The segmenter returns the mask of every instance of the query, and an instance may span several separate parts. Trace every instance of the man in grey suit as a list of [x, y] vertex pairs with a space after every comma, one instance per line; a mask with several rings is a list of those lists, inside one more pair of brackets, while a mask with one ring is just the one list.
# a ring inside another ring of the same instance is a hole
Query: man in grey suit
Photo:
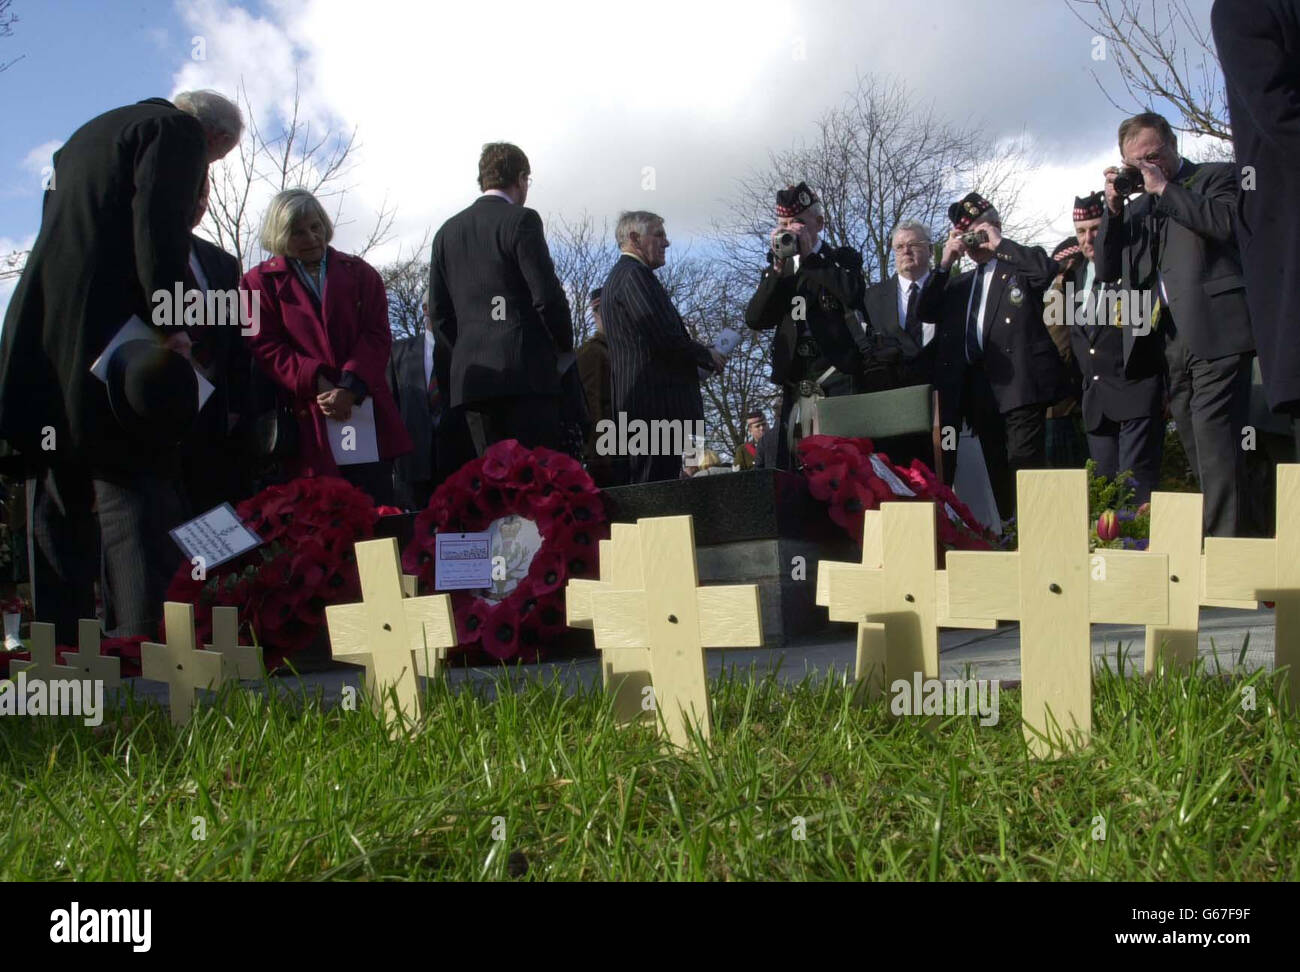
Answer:
[[573, 351], [573, 333], [568, 300], [553, 266], [538, 213], [524, 206], [531, 181], [529, 160], [518, 147], [508, 143], [488, 143], [480, 154], [478, 183], [483, 193], [471, 206], [446, 221], [433, 241], [430, 274], [431, 319], [440, 344], [451, 348], [447, 367], [437, 375], [449, 407], [463, 408], [476, 451], [481, 456], [496, 441], [513, 438], [528, 447], [562, 448], [558, 354]]
[[1149, 325], [1163, 336], [1171, 411], [1204, 497], [1205, 535], [1235, 536], [1243, 515], [1244, 480], [1243, 427], [1248, 419], [1253, 344], [1235, 228], [1238, 200], [1236, 167], [1228, 163], [1193, 163], [1180, 156], [1172, 129], [1162, 116], [1148, 111], [1123, 121], [1117, 137], [1125, 165], [1141, 174], [1140, 196], [1131, 202], [1116, 190], [1117, 167], [1106, 169], [1106, 208], [1095, 243], [1096, 277], [1102, 281], [1121, 281], [1124, 292], [1149, 291], [1153, 308]]
[[[613, 388], [613, 412], [625, 414], [627, 423], [672, 421], [684, 437], [687, 424], [704, 420], [698, 370], [721, 371], [723, 356], [692, 339], [655, 271], [665, 264], [664, 254], [669, 245], [662, 218], [651, 212], [637, 211], [621, 214], [615, 233], [621, 253], [601, 291], [601, 309], [608, 342]], [[682, 468], [681, 454], [629, 455], [630, 483], [640, 483], [678, 478]]]
[[429, 317], [427, 290], [422, 301], [424, 328], [423, 334], [393, 341], [387, 377], [403, 422], [415, 447], [412, 452], [394, 460], [395, 493], [398, 505], [408, 509], [422, 509], [427, 505], [435, 485], [438, 462], [437, 434], [444, 410], [435, 361], [440, 357]]

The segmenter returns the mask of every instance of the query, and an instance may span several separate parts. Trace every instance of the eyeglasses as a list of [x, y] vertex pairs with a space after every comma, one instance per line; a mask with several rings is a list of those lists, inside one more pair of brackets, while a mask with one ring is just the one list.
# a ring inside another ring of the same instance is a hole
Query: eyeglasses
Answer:
[[1163, 159], [1163, 151], [1156, 151], [1140, 157], [1134, 160], [1136, 162], [1146, 162], [1150, 164], [1157, 164]]
[[900, 254], [912, 249], [923, 250], [927, 250], [931, 247], [929, 243], [921, 242], [915, 242], [906, 244], [892, 246], [893, 252]]

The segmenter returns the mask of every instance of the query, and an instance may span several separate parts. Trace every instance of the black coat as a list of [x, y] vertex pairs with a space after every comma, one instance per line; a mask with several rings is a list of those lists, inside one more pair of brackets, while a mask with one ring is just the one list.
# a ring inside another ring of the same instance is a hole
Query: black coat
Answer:
[[[1065, 369], [1043, 319], [1043, 294], [1057, 274], [1057, 266], [1041, 247], [1026, 248], [1004, 237], [996, 254], [998, 264], [985, 284], [989, 289], [983, 325], [983, 355], [981, 363], [1001, 413], [1031, 405], [1049, 405], [1070, 393]], [[965, 321], [975, 273], [970, 270], [951, 280], [951, 272], [935, 267], [918, 301], [921, 316], [938, 322], [935, 382], [940, 398], [940, 425], [960, 428], [962, 413], [962, 389], [967, 362], [965, 347]]]
[[928, 344], [922, 346], [905, 331], [905, 321], [900, 321], [897, 299], [898, 291], [898, 278], [896, 274], [866, 289], [865, 308], [870, 323], [877, 332], [900, 349], [902, 353], [902, 370], [908, 383], [929, 384], [933, 382], [938, 343], [938, 327]]
[[1217, 0], [1210, 16], [1223, 70], [1238, 165], [1254, 167], [1254, 188], [1240, 192], [1237, 229], [1253, 335], [1270, 407], [1300, 414], [1300, 82], [1300, 0]]
[[613, 420], [623, 411], [629, 419], [697, 421], [704, 418], [698, 368], [713, 369], [710, 350], [690, 337], [684, 322], [655, 273], [638, 259], [624, 253], [615, 264], [602, 288], [601, 309], [609, 351], [612, 391]]
[[40, 455], [43, 428], [55, 430], [55, 456], [64, 461], [85, 461], [102, 468], [139, 469], [163, 459], [154, 446], [144, 446], [127, 436], [110, 414], [105, 386], [88, 371], [107, 343], [133, 314], [148, 323], [152, 318], [151, 294], [170, 291], [186, 278], [193, 217], [207, 165], [206, 141], [198, 120], [158, 98], [103, 113], [74, 132], [54, 157], [53, 187], [44, 194], [41, 228], [7, 311], [0, 346], [0, 435], [22, 451]]
[[442, 225], [433, 242], [430, 275], [430, 316], [438, 336], [453, 349], [442, 386], [450, 407], [524, 395], [556, 396], [561, 392], [556, 353], [574, 350], [569, 302], [554, 269], [538, 212], [497, 196], [485, 195]]
[[[1134, 338], [1134, 327], [1115, 327], [1110, 320], [1081, 325], [1071, 324], [1068, 328], [1074, 358], [1082, 377], [1082, 406], [1085, 430], [1096, 431], [1105, 419], [1120, 421], [1161, 415], [1163, 407], [1164, 365], [1162, 342], [1157, 331]], [[1077, 293], [1081, 295], [1086, 276], [1087, 264], [1079, 264], [1071, 277]], [[1109, 285], [1095, 281], [1094, 294]]]
[[[408, 491], [416, 485], [433, 481], [436, 464], [435, 436], [442, 410], [436, 412], [430, 407], [429, 386], [425, 373], [424, 360], [426, 337], [422, 334], [394, 341], [391, 349], [387, 378], [403, 422], [413, 444], [413, 452], [394, 459], [394, 473], [399, 485], [399, 494], [407, 497], [415, 495]], [[439, 348], [435, 348], [435, 377], [438, 371], [437, 364]]]
[[[811, 364], [813, 368], [834, 366], [838, 371], [855, 378], [862, 375], [872, 351], [862, 327], [851, 317], [856, 310], [865, 316], [865, 286], [860, 255], [850, 247], [834, 248], [824, 242], [819, 250], [802, 259], [799, 269], [793, 273], [778, 274], [770, 267], [763, 271], [758, 287], [746, 308], [745, 322], [753, 330], [775, 330], [771, 347], [771, 380], [777, 384], [817, 377], [795, 360], [802, 325], [815, 341], [820, 353]], [[796, 320], [796, 309], [801, 307], [804, 321]]]
[[[260, 376], [252, 360], [249, 342], [235, 323], [213, 324], [190, 329], [193, 359], [205, 368], [214, 388], [182, 445], [184, 479], [193, 514], [201, 513], [225, 500], [234, 503], [251, 495], [253, 488], [252, 462], [244, 447], [249, 428], [258, 413], [251, 389]], [[204, 280], [190, 278], [188, 285], [200, 290], [204, 282], [208, 291], [236, 292], [242, 273], [237, 258], [210, 242], [195, 236], [191, 240]]]
[[1152, 251], [1155, 246], [1175, 325], [1194, 354], [1207, 360], [1253, 350], [1240, 258], [1235, 233], [1238, 186], [1236, 167], [1228, 163], [1192, 163], [1184, 160], [1181, 170], [1159, 198], [1144, 193], [1128, 204], [1122, 218], [1105, 211], [1095, 243], [1096, 276], [1104, 281], [1120, 281], [1125, 291], [1151, 289], [1153, 305], [1160, 292]]

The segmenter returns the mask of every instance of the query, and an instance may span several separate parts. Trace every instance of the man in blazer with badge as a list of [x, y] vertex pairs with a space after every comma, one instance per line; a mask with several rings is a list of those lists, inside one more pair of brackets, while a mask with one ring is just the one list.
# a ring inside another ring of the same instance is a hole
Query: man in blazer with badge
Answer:
[[1204, 534], [1233, 537], [1240, 528], [1246, 486], [1242, 430], [1248, 421], [1253, 347], [1241, 262], [1236, 241], [1238, 186], [1236, 166], [1229, 163], [1193, 163], [1179, 156], [1176, 139], [1166, 119], [1150, 111], [1127, 119], [1119, 127], [1118, 142], [1125, 164], [1139, 180], [1131, 194], [1141, 193], [1132, 201], [1116, 190], [1117, 167], [1106, 169], [1105, 208], [1095, 244], [1097, 277], [1120, 282], [1125, 293], [1148, 291], [1152, 308], [1150, 326], [1162, 335], [1169, 383], [1170, 410], [1204, 496]]
[[[789, 421], [797, 403], [810, 401], [817, 395], [833, 397], [897, 385], [896, 373], [882, 376], [880, 370], [868, 367], [876, 361], [867, 331], [862, 256], [850, 247], [833, 247], [820, 236], [826, 224], [822, 204], [806, 182], [779, 190], [776, 201], [777, 226], [772, 233], [773, 248], [767, 254], [769, 265], [745, 311], [746, 324], [754, 330], [773, 330], [771, 381], [783, 388], [780, 418], [776, 427], [767, 434], [777, 434], [777, 465], [788, 470], [795, 465], [789, 446]], [[781, 244], [784, 235], [793, 233], [795, 250]]]
[[481, 151], [478, 180], [482, 194], [473, 204], [445, 222], [433, 241], [430, 272], [430, 306], [433, 325], [442, 345], [452, 348], [442, 389], [450, 407], [463, 409], [478, 456], [496, 441], [513, 438], [526, 447], [562, 448], [561, 379], [558, 369], [558, 354], [573, 351], [573, 332], [569, 303], [550, 256], [539, 213], [525, 206], [532, 177], [529, 161], [521, 149], [510, 143], [488, 143]]
[[[939, 398], [941, 427], [958, 429], [965, 419], [980, 440], [994, 497], [1004, 521], [1015, 513], [1015, 472], [1046, 467], [1046, 407], [1066, 393], [1064, 366], [1043, 321], [1043, 296], [1056, 274], [1056, 266], [1041, 247], [1028, 248], [1002, 237], [1000, 216], [991, 203], [974, 191], [948, 209], [953, 224], [938, 267], [932, 272], [920, 297], [919, 315], [940, 321], [935, 377]], [[974, 260], [976, 268], [950, 281], [953, 264], [963, 255]], [[969, 247], [962, 240], [965, 233], [984, 233], [988, 241]], [[944, 465], [945, 480], [951, 483], [955, 475], [956, 462]]]
[[[1158, 484], [1164, 435], [1164, 361], [1160, 338], [1131, 319], [1115, 322], [1114, 300], [1099, 300], [1101, 294], [1118, 286], [1098, 279], [1095, 262], [1095, 243], [1105, 205], [1102, 191], [1075, 199], [1073, 217], [1079, 246], [1085, 260], [1074, 267], [1067, 280], [1073, 287], [1074, 301], [1061, 309], [1070, 336], [1073, 356], [1082, 376], [1082, 409], [1090, 456], [1095, 461], [1097, 473], [1111, 479], [1120, 471], [1131, 470], [1136, 484], [1135, 501], [1144, 504]], [[1053, 319], [1053, 311], [1050, 307], [1046, 317]]]

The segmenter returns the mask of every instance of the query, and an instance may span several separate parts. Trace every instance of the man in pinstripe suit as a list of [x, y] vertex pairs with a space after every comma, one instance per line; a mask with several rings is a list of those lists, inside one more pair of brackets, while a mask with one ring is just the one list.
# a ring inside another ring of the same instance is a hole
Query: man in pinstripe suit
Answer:
[[[649, 422], [668, 420], [679, 424], [679, 429], [704, 418], [698, 370], [721, 371], [724, 359], [716, 352], [693, 340], [654, 271], [665, 264], [664, 253], [669, 245], [662, 218], [651, 212], [637, 211], [622, 214], [615, 231], [621, 253], [601, 292], [602, 314], [609, 347], [615, 413], [624, 412], [628, 423], [638, 420]], [[629, 455], [630, 481], [636, 483], [679, 478], [682, 467], [682, 455]]]

